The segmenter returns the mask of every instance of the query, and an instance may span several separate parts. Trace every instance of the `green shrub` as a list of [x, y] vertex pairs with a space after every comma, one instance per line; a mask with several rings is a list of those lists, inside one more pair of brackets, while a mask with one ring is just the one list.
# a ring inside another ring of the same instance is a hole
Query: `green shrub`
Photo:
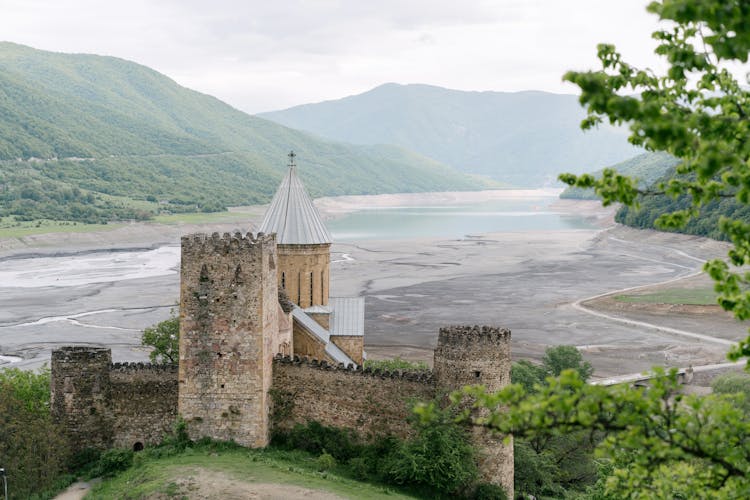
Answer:
[[52, 421], [49, 406], [49, 369], [44, 369], [39, 373], [14, 369], [0, 369], [0, 467], [4, 467], [8, 478], [10, 498], [30, 498], [38, 494], [51, 491], [70, 482], [66, 474], [69, 457], [69, 446], [59, 425]]
[[359, 443], [359, 439], [355, 431], [324, 426], [316, 421], [310, 421], [306, 425], [298, 424], [288, 433], [278, 433], [274, 435], [274, 444], [280, 447], [288, 449], [300, 449], [315, 455], [319, 455], [329, 450], [334, 458], [341, 462], [346, 462], [352, 458], [361, 454], [362, 447]]
[[715, 393], [732, 395], [736, 396], [734, 401], [745, 413], [750, 414], [750, 374], [743, 372], [727, 372], [715, 378], [711, 384], [712, 389]]
[[386, 360], [364, 360], [363, 367], [375, 370], [390, 371], [428, 371], [429, 367], [425, 362], [421, 361], [412, 362], [395, 356], [395, 358]]
[[472, 497], [473, 500], [507, 500], [507, 494], [503, 488], [497, 485], [489, 483], [479, 483], [476, 487]]
[[328, 453], [324, 452], [317, 458], [316, 463], [319, 471], [323, 472], [328, 471], [336, 467], [337, 463], [336, 459], [332, 455]]
[[392, 455], [386, 466], [386, 476], [391, 482], [402, 485], [411, 484], [445, 493], [455, 492], [471, 484], [476, 478], [478, 473], [474, 458], [474, 450], [468, 441], [466, 431], [454, 424], [440, 423], [418, 428], [418, 435], [402, 444]]
[[359, 480], [364, 480], [370, 478], [371, 470], [365, 458], [361, 457], [355, 457], [350, 459], [347, 465], [349, 471], [353, 477]]
[[105, 476], [105, 477], [112, 476], [119, 472], [126, 470], [133, 465], [134, 451], [127, 449], [112, 449], [102, 453], [96, 468], [96, 475]]

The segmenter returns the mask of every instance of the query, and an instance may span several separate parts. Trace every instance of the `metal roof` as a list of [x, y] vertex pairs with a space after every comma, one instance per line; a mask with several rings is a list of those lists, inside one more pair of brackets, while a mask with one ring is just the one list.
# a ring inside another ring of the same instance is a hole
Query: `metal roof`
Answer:
[[266, 213], [259, 231], [267, 234], [276, 233], [276, 240], [278, 244], [324, 244], [332, 242], [332, 237], [323, 223], [319, 213], [296, 173], [296, 166], [294, 162], [294, 153], [290, 152], [289, 171], [282, 181]]
[[333, 311], [331, 316], [330, 325], [330, 335], [364, 336], [364, 323], [365, 301], [364, 297], [331, 297], [329, 300], [329, 305]]
[[321, 326], [313, 319], [304, 312], [304, 310], [295, 305], [292, 314], [293, 318], [306, 330], [325, 344], [325, 353], [331, 357], [335, 362], [347, 365], [351, 364], [356, 365], [352, 359], [330, 340], [329, 332]]

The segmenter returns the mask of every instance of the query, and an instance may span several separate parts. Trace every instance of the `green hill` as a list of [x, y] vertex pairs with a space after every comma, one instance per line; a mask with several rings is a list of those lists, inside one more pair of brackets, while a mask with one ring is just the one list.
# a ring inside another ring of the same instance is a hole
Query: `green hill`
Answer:
[[[670, 169], [676, 166], [680, 161], [665, 152], [651, 152], [641, 154], [622, 162], [616, 164], [609, 167], [614, 169], [621, 174], [635, 178], [639, 180], [639, 185], [645, 188], [653, 184]], [[585, 189], [574, 187], [570, 187], [561, 193], [560, 198], [569, 199], [599, 199], [592, 189]], [[600, 177], [603, 169], [591, 173], [596, 177]]]
[[[733, 197], [714, 199], [700, 208], [698, 215], [690, 220], [684, 227], [674, 231], [678, 232], [707, 237], [719, 240], [728, 240], [728, 236], [719, 230], [719, 221], [722, 216], [741, 221], [746, 224], [750, 223], [750, 205], [740, 203]], [[682, 195], [674, 199], [665, 195], [639, 196], [637, 209], [624, 206], [616, 213], [615, 222], [638, 228], [664, 230], [655, 226], [656, 219], [663, 214], [691, 208], [691, 199], [686, 195]], [[657, 184], [675, 176], [675, 171], [673, 166], [665, 172], [663, 176], [656, 180], [652, 185], [656, 191]]]
[[285, 125], [315, 133], [327, 138], [361, 144], [392, 144], [407, 148], [467, 172], [484, 175], [516, 186], [537, 186], [554, 184], [560, 172], [581, 173], [626, 159], [639, 151], [628, 143], [626, 130], [603, 125], [597, 130], [584, 133], [578, 128], [585, 114], [575, 95], [562, 95], [533, 91], [511, 93], [495, 92], [466, 92], [425, 85], [401, 85], [390, 83], [361, 94], [337, 100], [305, 105], [259, 115]]
[[300, 173], [313, 196], [345, 194], [476, 189], [486, 185], [438, 162], [397, 147], [353, 145], [327, 141], [239, 111], [215, 98], [180, 86], [170, 79], [144, 66], [112, 57], [47, 52], [0, 41], [0, 217], [13, 215], [22, 220], [42, 218], [93, 222], [122, 218], [146, 218], [158, 211], [215, 211], [231, 205], [251, 204], [268, 201], [285, 170], [286, 154], [291, 148], [297, 152]]

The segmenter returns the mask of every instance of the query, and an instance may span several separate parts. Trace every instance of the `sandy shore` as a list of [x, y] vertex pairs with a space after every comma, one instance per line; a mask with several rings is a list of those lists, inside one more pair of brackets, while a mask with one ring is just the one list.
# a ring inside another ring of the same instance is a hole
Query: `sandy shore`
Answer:
[[[682, 337], [651, 327], [636, 326], [591, 315], [572, 306], [576, 301], [623, 288], [658, 283], [693, 274], [701, 268], [701, 260], [725, 255], [727, 245], [707, 239], [611, 226], [613, 209], [603, 209], [598, 203], [561, 200], [554, 204], [555, 210], [587, 215], [602, 229], [495, 233], [455, 239], [433, 239], [390, 241], [336, 242], [332, 248], [332, 295], [364, 295], [366, 299], [366, 348], [371, 357], [401, 356], [430, 361], [439, 326], [458, 323], [499, 325], [513, 330], [513, 356], [539, 359], [548, 345], [573, 344], [580, 347], [602, 377], [645, 370], [656, 364], [685, 366], [724, 361], [726, 345]], [[178, 298], [177, 268], [165, 275], [100, 282], [82, 286], [22, 288], [0, 284], [0, 355], [24, 357], [18, 366], [35, 367], [48, 360], [51, 348], [68, 343], [102, 343], [112, 346], [115, 360], [145, 360], [146, 352], [139, 346], [140, 330], [166, 317]], [[100, 233], [49, 234], [0, 241], [0, 263], [29, 254], [72, 254], [110, 248], [150, 248], [178, 244], [180, 235], [192, 232], [248, 230], [258, 224], [263, 207], [252, 207], [242, 224], [194, 225], [138, 224]], [[507, 191], [474, 193], [446, 193], [327, 198], [315, 201], [327, 218], [363, 207], [475, 202], [478, 197], [511, 196]], [[714, 326], [711, 319], [687, 319], [681, 314], [649, 316], [649, 323], [691, 329], [733, 341], [745, 337], [745, 326], [726, 320]], [[530, 196], [534, 193], [514, 192], [512, 196]], [[38, 321], [49, 317], [62, 319]]]

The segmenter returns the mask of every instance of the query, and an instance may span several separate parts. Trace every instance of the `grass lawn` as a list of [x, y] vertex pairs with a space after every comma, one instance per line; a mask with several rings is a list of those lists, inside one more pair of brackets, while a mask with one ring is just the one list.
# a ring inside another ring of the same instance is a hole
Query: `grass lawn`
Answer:
[[135, 465], [124, 472], [97, 485], [85, 498], [90, 499], [135, 499], [153, 496], [160, 498], [190, 498], [190, 491], [198, 488], [198, 484], [212, 481], [222, 477], [231, 477], [232, 481], [251, 484], [294, 486], [328, 493], [346, 498], [369, 499], [405, 499], [414, 498], [386, 486], [357, 481], [338, 475], [334, 471], [322, 472], [318, 470], [316, 458], [304, 452], [297, 451], [236, 449], [216, 450], [200, 448], [189, 449], [179, 455], [157, 458], [149, 456], [147, 452], [137, 455]]
[[238, 222], [247, 221], [251, 214], [248, 212], [242, 212], [227, 211], [223, 212], [199, 213], [185, 213], [155, 216], [151, 221], [163, 224], [175, 224], [184, 223], [197, 224], [217, 222]]
[[644, 294], [632, 294], [618, 295], [613, 298], [618, 301], [633, 303], [670, 304], [695, 305], [717, 305], [717, 293], [711, 288], [703, 288], [685, 289], [675, 288], [673, 289], [666, 289]]
[[0, 218], [0, 238], [17, 238], [35, 234], [57, 233], [64, 232], [88, 232], [113, 230], [123, 226], [125, 223], [95, 224], [89, 224], [60, 221], [45, 220], [41, 220], [17, 222], [9, 217], [4, 218]]

